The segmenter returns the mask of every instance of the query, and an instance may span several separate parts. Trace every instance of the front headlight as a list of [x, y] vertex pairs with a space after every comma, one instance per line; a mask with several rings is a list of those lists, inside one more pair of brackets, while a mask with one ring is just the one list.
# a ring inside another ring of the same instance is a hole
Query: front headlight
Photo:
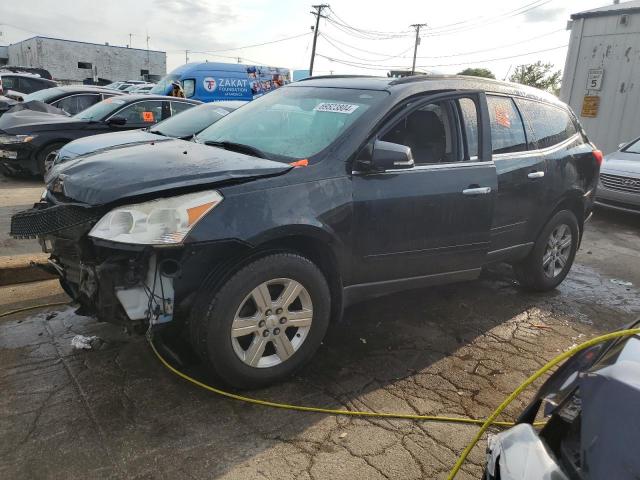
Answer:
[[101, 218], [89, 233], [90, 237], [118, 242], [133, 244], [162, 245], [181, 243], [187, 234], [200, 219], [223, 200], [222, 195], [215, 190], [211, 190], [119, 207], [114, 209]]
[[12, 144], [27, 143], [32, 141], [35, 137], [35, 135], [0, 135], [0, 144]]

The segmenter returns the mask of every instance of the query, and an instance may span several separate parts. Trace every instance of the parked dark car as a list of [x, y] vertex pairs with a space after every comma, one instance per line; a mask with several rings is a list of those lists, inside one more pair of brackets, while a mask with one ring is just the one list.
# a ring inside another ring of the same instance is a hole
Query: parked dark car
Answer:
[[83, 138], [70, 142], [45, 161], [47, 174], [45, 178], [61, 172], [61, 168], [71, 160], [98, 151], [102, 151], [112, 148], [168, 140], [172, 138], [190, 139], [195, 135], [247, 102], [243, 101], [225, 101], [199, 105], [163, 121], [151, 127], [147, 127], [139, 130], [106, 133]]
[[[640, 403], [640, 337], [633, 336], [616, 339], [596, 345], [573, 356], [548, 378], [529, 405], [520, 416], [515, 427], [489, 437], [485, 480], [555, 479], [560, 480], [584, 480], [609, 478], [619, 480], [640, 479], [640, 457], [638, 451], [640, 432], [637, 407]], [[532, 425], [541, 408], [547, 421], [543, 429], [537, 429]], [[636, 322], [627, 328], [640, 328], [640, 322]]]
[[0, 95], [5, 95], [10, 91], [25, 95], [41, 90], [58, 86], [55, 81], [47, 79], [31, 73], [19, 73], [5, 70], [0, 66]]
[[123, 95], [106, 99], [90, 107], [71, 117], [59, 115], [48, 115], [44, 120], [32, 122], [27, 119], [24, 124], [5, 126], [6, 115], [0, 119], [0, 169], [6, 175], [26, 174], [41, 175], [45, 174], [45, 161], [49, 155], [56, 152], [66, 143], [79, 138], [112, 131], [137, 129], [147, 127], [200, 103], [201, 102], [163, 96], [152, 96], [146, 95]]
[[50, 260], [65, 289], [82, 306], [80, 312], [133, 329], [169, 325], [186, 331], [197, 354], [221, 378], [238, 388], [258, 387], [285, 378], [311, 358], [321, 342], [331, 319], [339, 319], [345, 306], [364, 299], [406, 289], [477, 278], [483, 266], [500, 260], [512, 263], [523, 286], [537, 290], [552, 290], [566, 277], [577, 251], [585, 222], [590, 217], [601, 155], [588, 140], [570, 109], [551, 95], [525, 86], [469, 77], [424, 76], [399, 79], [355, 77], [314, 78], [284, 86], [229, 114], [199, 134], [194, 142], [171, 140], [111, 150], [86, 157], [49, 181], [44, 199], [32, 209], [13, 216], [12, 235], [19, 237], [38, 236], [51, 254]]
[[122, 95], [122, 93], [101, 87], [95, 86], [79, 86], [66, 86], [51, 88], [33, 93], [24, 97], [24, 102], [35, 101], [40, 101], [58, 108], [71, 115], [74, 115], [99, 102], [117, 95]]

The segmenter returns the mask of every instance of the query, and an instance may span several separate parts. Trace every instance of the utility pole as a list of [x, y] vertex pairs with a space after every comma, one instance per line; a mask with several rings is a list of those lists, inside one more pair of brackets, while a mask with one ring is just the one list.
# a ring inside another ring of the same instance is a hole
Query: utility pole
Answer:
[[132, 37], [135, 35], [132, 33], [127, 34], [129, 35], [129, 47], [132, 48], [133, 48], [132, 43]]
[[318, 5], [311, 5], [316, 11], [309, 12], [316, 16], [316, 20], [315, 29], [313, 26], [314, 34], [311, 57], [310, 61], [309, 74], [310, 78], [313, 74], [313, 71], [315, 55], [317, 39], [319, 31], [319, 21], [322, 16], [322, 10], [330, 6], [327, 4], [320, 4]]
[[420, 28], [425, 26], [426, 28], [427, 24], [412, 24], [411, 27], [415, 28], [416, 32], [413, 60], [411, 72], [411, 76], [415, 74], [415, 69], [417, 52], [418, 46], [420, 42], [420, 36], [419, 38]]
[[189, 61], [188, 55], [189, 51], [190, 50], [185, 50], [185, 63], [188, 63]]

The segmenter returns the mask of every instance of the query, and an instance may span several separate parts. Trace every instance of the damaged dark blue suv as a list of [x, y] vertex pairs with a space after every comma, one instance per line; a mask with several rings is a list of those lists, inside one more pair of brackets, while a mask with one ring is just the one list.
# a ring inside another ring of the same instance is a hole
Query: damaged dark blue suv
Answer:
[[555, 288], [569, 272], [592, 204], [602, 156], [588, 140], [570, 109], [549, 94], [523, 86], [469, 77], [422, 76], [402, 79], [355, 77], [315, 78], [285, 86], [226, 116], [190, 141], [171, 140], [103, 151], [70, 163], [51, 180], [42, 202], [12, 218], [13, 236], [39, 238], [67, 293], [79, 303], [82, 313], [140, 330], [167, 324], [186, 332], [196, 352], [220, 377], [238, 388], [258, 387], [283, 378], [308, 361], [321, 343], [331, 319], [339, 318], [345, 305], [395, 291], [475, 278], [486, 264], [505, 261], [513, 264], [520, 282], [530, 289], [545, 290]]

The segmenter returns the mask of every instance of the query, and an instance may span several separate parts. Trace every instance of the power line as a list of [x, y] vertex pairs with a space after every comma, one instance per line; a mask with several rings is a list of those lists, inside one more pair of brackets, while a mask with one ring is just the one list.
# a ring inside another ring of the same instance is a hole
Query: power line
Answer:
[[[332, 39], [323, 33], [318, 34], [323, 38], [332, 46], [337, 50], [346, 55], [357, 60], [366, 61], [364, 62], [372, 61], [372, 62], [389, 60], [395, 58], [400, 58], [406, 53], [410, 51], [414, 47], [411, 46], [405, 50], [395, 55], [387, 55], [382, 58], [374, 59], [366, 59], [358, 57], [344, 50], [340, 47], [334, 43]], [[368, 52], [374, 54], [376, 52]]]
[[448, 29], [440, 29], [434, 28], [426, 35], [431, 36], [436, 36], [453, 34], [472, 30], [496, 23], [521, 15], [525, 14], [533, 10], [543, 6], [554, 0], [536, 0], [536, 1], [508, 12], [503, 13], [494, 17], [490, 17], [485, 19], [483, 17], [471, 21], [467, 24], [463, 24], [459, 26]]
[[309, 32], [305, 32], [300, 34], [280, 39], [265, 42], [254, 44], [231, 48], [212, 51], [207, 51], [207, 53], [215, 53], [232, 51], [250, 48], [277, 43], [294, 39], [306, 36], [310, 34]]
[[455, 53], [446, 55], [432, 56], [419, 56], [416, 58], [423, 59], [434, 59], [454, 57], [471, 55], [478, 53], [483, 53], [499, 49], [507, 48], [512, 46], [521, 44], [525, 43], [542, 38], [553, 35], [553, 34], [566, 31], [566, 29], [562, 28], [547, 33], [526, 39], [520, 41], [484, 49], [466, 52]]
[[[480, 63], [485, 63], [522, 57], [556, 50], [565, 48], [569, 45], [565, 44], [560, 46], [523, 53], [515, 55], [478, 60], [467, 62], [444, 64], [418, 65], [419, 68], [443, 67], [469, 65]], [[367, 63], [363, 63], [334, 58], [318, 53], [317, 55], [334, 62], [354, 67], [372, 70], [383, 70], [389, 68], [406, 68], [406, 66], [400, 65], [376, 65]]]

